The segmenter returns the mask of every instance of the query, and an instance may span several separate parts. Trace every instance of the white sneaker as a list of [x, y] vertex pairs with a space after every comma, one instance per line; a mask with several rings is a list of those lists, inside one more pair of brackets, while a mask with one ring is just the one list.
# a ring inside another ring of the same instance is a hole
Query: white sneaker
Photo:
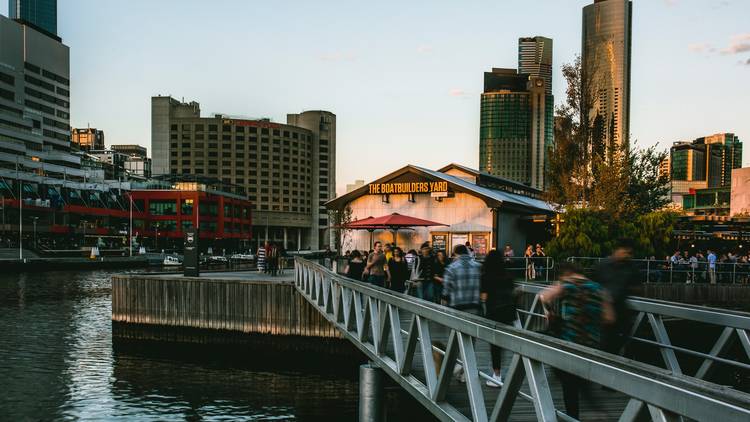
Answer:
[[493, 374], [492, 380], [487, 380], [485, 384], [489, 387], [496, 388], [500, 388], [502, 385], [502, 379], [500, 375], [498, 374]]

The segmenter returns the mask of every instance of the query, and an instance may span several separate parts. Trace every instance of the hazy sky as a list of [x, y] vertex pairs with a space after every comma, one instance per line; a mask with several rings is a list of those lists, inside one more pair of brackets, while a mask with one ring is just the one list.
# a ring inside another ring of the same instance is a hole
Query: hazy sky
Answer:
[[[517, 39], [521, 36], [543, 35], [554, 39], [554, 90], [557, 104], [564, 98], [560, 67], [580, 52], [581, 8], [592, 1], [575, 0], [413, 1], [406, 2], [186, 0], [59, 0], [58, 33], [71, 48], [71, 125], [81, 127], [89, 125], [105, 130], [107, 143], [138, 143], [150, 147], [150, 97], [159, 93], [200, 102], [203, 114], [221, 113], [268, 118], [284, 123], [286, 113], [314, 109], [328, 109], [338, 116], [338, 190], [355, 179], [369, 180], [409, 163], [435, 168], [451, 162], [478, 166], [479, 99], [485, 71], [493, 67], [517, 67]], [[642, 145], [660, 144], [665, 149], [671, 142], [723, 131], [735, 132], [746, 143], [744, 165], [750, 162], [750, 0], [635, 0], [633, 20], [631, 134]], [[7, 1], [0, 2], [0, 13], [7, 15]]]

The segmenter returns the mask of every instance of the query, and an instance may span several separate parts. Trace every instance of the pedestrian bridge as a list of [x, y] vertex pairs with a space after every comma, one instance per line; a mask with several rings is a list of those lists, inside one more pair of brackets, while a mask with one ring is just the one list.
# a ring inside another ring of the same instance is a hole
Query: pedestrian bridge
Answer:
[[[581, 420], [668, 421], [683, 419], [730, 422], [750, 420], [750, 395], [706, 380], [716, 365], [724, 365], [738, 371], [750, 371], [746, 360], [727, 357], [727, 352], [734, 343], [750, 359], [749, 314], [643, 299], [632, 299], [629, 304], [636, 314], [631, 341], [657, 348], [664, 363], [663, 368], [567, 342], [529, 330], [543, 316], [536, 296], [543, 287], [522, 282], [521, 289], [531, 297], [529, 308], [519, 310], [522, 322], [515, 328], [343, 277], [315, 262], [298, 258], [295, 262], [294, 283], [296, 290], [343, 336], [439, 419], [460, 421], [553, 420], [576, 421], [565, 413], [556, 370], [568, 372], [596, 384], [581, 398]], [[673, 346], [665, 320], [682, 319], [697, 327], [716, 326], [720, 334], [708, 352]], [[488, 388], [484, 382], [490, 378], [489, 344], [503, 348], [503, 383], [501, 388]], [[466, 383], [457, 382], [451, 373], [456, 362], [465, 368]], [[686, 373], [686, 358], [701, 361], [697, 371]], [[640, 335], [645, 328], [653, 333], [653, 339]]]

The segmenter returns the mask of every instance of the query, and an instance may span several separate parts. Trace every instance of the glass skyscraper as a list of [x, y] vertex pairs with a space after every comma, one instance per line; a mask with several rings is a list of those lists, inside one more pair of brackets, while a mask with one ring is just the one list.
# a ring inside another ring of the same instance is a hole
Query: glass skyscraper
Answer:
[[582, 88], [583, 102], [582, 107], [583, 121], [588, 121], [593, 152], [603, 152], [615, 145], [628, 145], [629, 136], [631, 41], [632, 2], [628, 0], [595, 0], [595, 2], [583, 8], [582, 37]]
[[527, 74], [534, 77], [540, 77], [545, 80], [546, 88], [546, 94], [552, 95], [552, 62], [553, 40], [549, 38], [539, 36], [518, 38], [518, 73]]
[[9, 14], [11, 19], [18, 20], [32, 25], [53, 35], [57, 35], [57, 0], [9, 0]]
[[484, 92], [481, 96], [480, 115], [480, 171], [525, 184], [541, 190], [545, 188], [545, 176], [547, 156], [552, 145], [553, 133], [553, 97], [546, 94], [546, 83], [544, 78], [521, 73], [513, 69], [503, 69], [493, 68], [492, 72], [486, 72], [484, 78]]

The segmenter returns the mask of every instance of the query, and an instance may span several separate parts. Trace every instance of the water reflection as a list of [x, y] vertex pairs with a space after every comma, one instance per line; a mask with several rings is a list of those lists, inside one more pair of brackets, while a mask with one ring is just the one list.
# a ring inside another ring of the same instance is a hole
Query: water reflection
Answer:
[[[271, 360], [237, 348], [223, 350], [216, 347], [190, 347], [182, 345], [113, 342], [111, 334], [111, 271], [92, 272], [59, 272], [20, 274], [0, 274], [0, 379], [3, 383], [0, 404], [0, 418], [10, 420], [134, 420], [355, 420], [358, 390], [356, 361], [346, 366], [325, 360], [310, 361], [299, 355], [278, 356]], [[424, 420], [429, 417], [421, 407], [396, 388], [388, 393], [389, 420]]]

